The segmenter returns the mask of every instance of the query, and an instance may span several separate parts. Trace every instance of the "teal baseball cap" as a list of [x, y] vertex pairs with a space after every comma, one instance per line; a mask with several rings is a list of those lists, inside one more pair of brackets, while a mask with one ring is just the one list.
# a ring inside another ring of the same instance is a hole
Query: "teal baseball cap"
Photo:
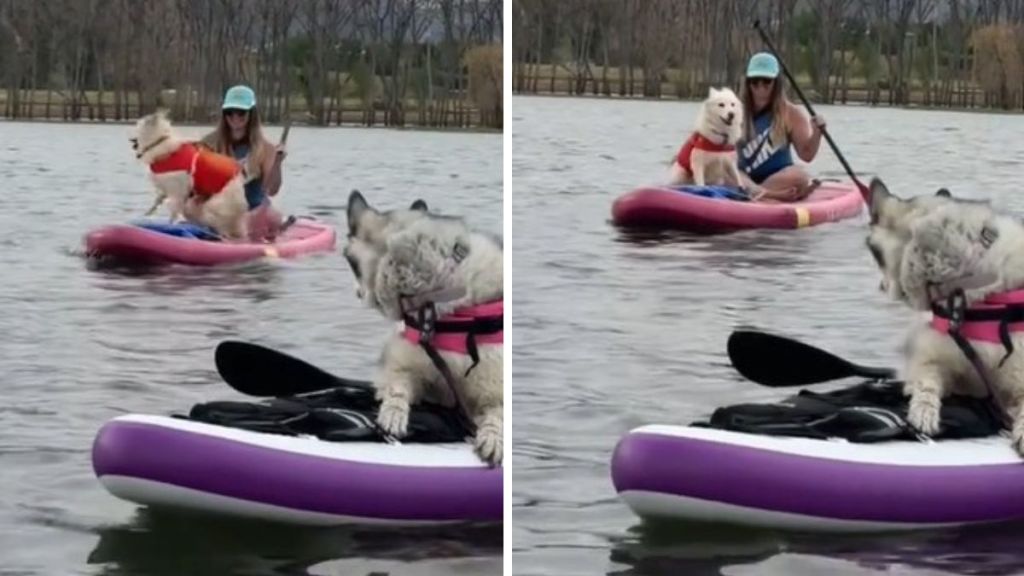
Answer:
[[256, 106], [256, 99], [254, 91], [250, 87], [243, 85], [237, 85], [229, 88], [225, 93], [222, 110], [234, 109], [249, 110]]
[[747, 78], [775, 78], [779, 75], [780, 67], [778, 61], [772, 53], [764, 52], [760, 52], [753, 55], [749, 60], [746, 73]]

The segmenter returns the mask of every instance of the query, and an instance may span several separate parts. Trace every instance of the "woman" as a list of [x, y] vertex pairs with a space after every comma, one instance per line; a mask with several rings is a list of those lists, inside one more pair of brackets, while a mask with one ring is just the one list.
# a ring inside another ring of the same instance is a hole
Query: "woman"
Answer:
[[242, 164], [246, 195], [250, 211], [250, 238], [254, 241], [273, 241], [283, 228], [281, 215], [271, 207], [270, 198], [276, 195], [282, 183], [280, 163], [274, 160], [279, 154], [282, 160], [286, 154], [283, 146], [276, 146], [267, 140], [263, 135], [254, 92], [249, 86], [239, 85], [229, 88], [225, 94], [222, 106], [222, 115], [217, 128], [201, 140], [202, 144], [218, 152], [232, 156]]
[[806, 197], [821, 183], [817, 180], [812, 180], [804, 169], [794, 164], [790, 146], [795, 150], [798, 157], [805, 162], [811, 162], [819, 151], [825, 120], [819, 115], [813, 116], [809, 122], [803, 111], [786, 99], [779, 74], [780, 68], [778, 61], [772, 54], [763, 52], [752, 55], [749, 61], [742, 96], [745, 120], [744, 135], [737, 147], [739, 168], [753, 199], [784, 202], [801, 200]]

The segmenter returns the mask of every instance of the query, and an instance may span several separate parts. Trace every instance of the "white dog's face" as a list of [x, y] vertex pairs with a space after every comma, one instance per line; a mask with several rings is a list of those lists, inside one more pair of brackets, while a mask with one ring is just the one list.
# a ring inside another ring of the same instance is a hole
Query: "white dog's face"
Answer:
[[743, 109], [741, 102], [734, 92], [730, 88], [716, 89], [712, 87], [709, 91], [708, 99], [704, 100], [699, 129], [702, 133], [706, 128], [723, 135], [728, 135], [728, 143], [735, 143], [742, 135], [742, 128], [744, 120]]
[[130, 140], [138, 158], [143, 159], [144, 153], [150, 149], [159, 142], [171, 136], [172, 128], [165, 111], [160, 110], [152, 114], [147, 115], [139, 119], [136, 123]]
[[378, 299], [375, 285], [379, 261], [386, 251], [388, 238], [426, 214], [428, 210], [427, 204], [422, 200], [415, 200], [408, 210], [379, 211], [372, 207], [358, 191], [353, 191], [348, 199], [347, 216], [349, 231], [347, 243], [342, 252], [355, 276], [357, 297], [373, 308], [380, 310], [382, 306]]
[[914, 222], [938, 208], [954, 202], [949, 191], [945, 188], [938, 190], [934, 196], [920, 196], [907, 200], [894, 196], [880, 179], [874, 178], [870, 186], [869, 206], [871, 222], [866, 244], [882, 274], [880, 289], [895, 300], [904, 301], [906, 297], [901, 286], [900, 277], [905, 249], [912, 239], [912, 227]]

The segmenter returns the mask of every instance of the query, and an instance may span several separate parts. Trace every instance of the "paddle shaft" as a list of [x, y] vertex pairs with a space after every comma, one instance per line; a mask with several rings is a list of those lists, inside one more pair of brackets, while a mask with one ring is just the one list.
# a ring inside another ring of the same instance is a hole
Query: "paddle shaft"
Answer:
[[[781, 56], [775, 48], [764, 29], [760, 25], [760, 20], [755, 20], [754, 26], [763, 41], [775, 56], [779, 63], [784, 74], [796, 92], [799, 98], [808, 110], [812, 117], [816, 115], [810, 102], [806, 97], [793, 77], [786, 66]], [[857, 177], [841, 152], [826, 129], [822, 126], [820, 129], [828, 144], [837, 157], [847, 173], [857, 186], [865, 200], [869, 199], [867, 193], [868, 189]]]

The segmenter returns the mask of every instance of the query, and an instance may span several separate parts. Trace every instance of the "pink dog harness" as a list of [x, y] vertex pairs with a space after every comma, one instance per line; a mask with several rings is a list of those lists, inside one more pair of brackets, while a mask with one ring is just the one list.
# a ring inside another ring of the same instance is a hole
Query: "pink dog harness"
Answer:
[[989, 296], [981, 303], [967, 309], [964, 292], [959, 289], [948, 297], [945, 306], [939, 304], [933, 305], [933, 318], [930, 325], [933, 329], [950, 336], [970, 362], [985, 385], [1004, 427], [1009, 428], [1012, 422], [983, 363], [970, 343], [972, 341], [1002, 344], [1006, 352], [997, 366], [1001, 367], [1014, 351], [1013, 342], [1009, 333], [1024, 331], [1024, 290], [1010, 291]]
[[931, 327], [945, 335], [955, 331], [968, 340], [1002, 344], [1011, 352], [1013, 347], [1009, 336], [1011, 332], [1024, 332], [1024, 290], [1016, 290], [988, 296], [983, 302], [965, 310], [958, 310], [953, 302], [945, 307], [934, 306]]
[[417, 317], [406, 315], [404, 336], [409, 342], [420, 344], [425, 341], [440, 350], [470, 355], [476, 364], [477, 344], [503, 344], [503, 300], [456, 310], [450, 315], [434, 320], [432, 329], [427, 324], [431, 320], [421, 315]]

